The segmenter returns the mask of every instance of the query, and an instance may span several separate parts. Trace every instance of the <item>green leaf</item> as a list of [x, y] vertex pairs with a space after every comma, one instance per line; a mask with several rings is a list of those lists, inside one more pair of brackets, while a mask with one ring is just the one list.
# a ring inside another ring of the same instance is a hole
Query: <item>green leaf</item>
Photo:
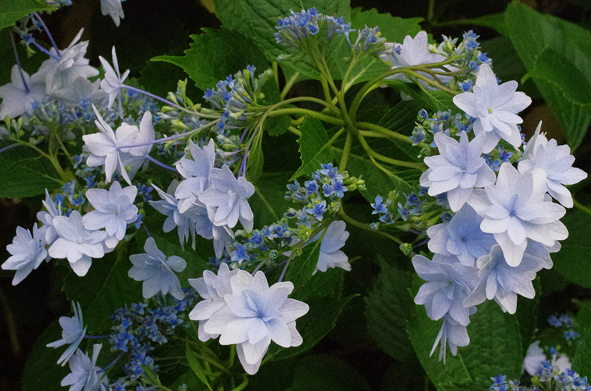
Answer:
[[[379, 125], [396, 132], [410, 137], [414, 128], [418, 112], [424, 107], [414, 100], [409, 101], [401, 101], [388, 111], [379, 122]], [[385, 143], [381, 138], [379, 143], [386, 150], [395, 150], [390, 153], [395, 153], [399, 160], [402, 153], [412, 161], [419, 162], [424, 159], [417, 157], [420, 152], [420, 147], [395, 139], [388, 139], [393, 145]], [[377, 152], [390, 156], [390, 155], [372, 147]]]
[[[513, 2], [508, 6], [505, 16], [507, 34], [542, 95], [558, 119], [569, 144], [573, 150], [578, 147], [591, 122], [591, 115], [586, 105], [574, 104], [572, 98], [587, 98], [583, 91], [591, 82], [591, 74], [587, 71], [591, 66], [591, 32], [570, 22], [545, 14], [539, 13], [524, 4], [517, 2]], [[550, 48], [560, 48], [562, 56], [558, 59], [547, 57], [553, 55]], [[571, 80], [571, 71], [576, 83], [569, 85], [561, 85], [567, 80]], [[558, 69], [556, 66], [558, 60], [563, 61]]]
[[261, 132], [256, 136], [248, 153], [248, 157], [246, 169], [246, 175], [249, 181], [254, 183], [258, 181], [263, 172], [264, 158], [262, 147], [262, 138], [265, 132]]
[[591, 328], [587, 328], [586, 330], [582, 332], [581, 339], [574, 358], [572, 362], [572, 369], [578, 373], [582, 377], [591, 376]]
[[[390, 191], [394, 190], [398, 191], [401, 196], [402, 193], [409, 194], [414, 190], [412, 184], [402, 178], [400, 174], [417, 173], [420, 171], [416, 170], [395, 171], [390, 175], [386, 174], [365, 157], [350, 153], [348, 159], [347, 170], [351, 176], [360, 177], [365, 181], [366, 189], [360, 192], [369, 202], [375, 202], [375, 197], [379, 194], [387, 197]], [[336, 160], [342, 155], [342, 150], [334, 148]]]
[[264, 125], [264, 130], [268, 132], [269, 135], [274, 136], [278, 136], [288, 131], [288, 128], [291, 124], [291, 118], [287, 115], [282, 115], [276, 117], [266, 118]]
[[103, 332], [109, 330], [112, 324], [108, 317], [117, 309], [131, 303], [143, 301], [141, 284], [128, 277], [128, 272], [132, 265], [128, 257], [127, 246], [123, 242], [112, 253], [106, 254], [102, 259], [93, 259], [93, 263], [89, 271], [84, 277], [80, 277], [71, 271], [66, 278], [62, 288], [69, 300], [80, 302], [84, 318], [85, 325], [87, 325], [89, 334]]
[[328, 145], [329, 137], [321, 121], [313, 117], [307, 116], [300, 127], [301, 135], [298, 141], [300, 147], [299, 149], [301, 157], [302, 165], [290, 179], [291, 181], [303, 175], [310, 175], [317, 170], [320, 169], [320, 165], [324, 163], [329, 163], [333, 161], [332, 148]]
[[[291, 10], [298, 11], [312, 7], [316, 7], [320, 13], [327, 15], [334, 15], [343, 16], [346, 20], [350, 20], [350, 9], [349, 0], [214, 0], [216, 14], [222, 23], [223, 27], [240, 32], [244, 36], [251, 38], [262, 51], [269, 61], [276, 61], [278, 56], [292, 54], [294, 50], [280, 43], [276, 43], [275, 32], [278, 19], [289, 15]], [[296, 72], [300, 73], [300, 79], [319, 79], [319, 74], [310, 58], [296, 55], [292, 58], [286, 59], [279, 64], [289, 73], [288, 78]], [[348, 48], [343, 37], [337, 37], [329, 43], [326, 53], [327, 61], [335, 79], [342, 77], [343, 59], [343, 53], [348, 53]], [[346, 48], [346, 52], [342, 50]]]
[[40, 0], [3, 0], [0, 9], [0, 30], [6, 27], [12, 26], [15, 22], [31, 13], [41, 11], [50, 11], [56, 9]]
[[365, 312], [368, 330], [370, 335], [380, 348], [391, 356], [402, 362], [414, 359], [415, 354], [406, 331], [406, 319], [410, 318], [414, 304], [408, 293], [412, 283], [412, 275], [407, 271], [395, 269], [382, 260], [380, 261], [382, 269], [373, 290], [365, 299], [366, 308]]
[[518, 296], [518, 301], [517, 310], [515, 315], [519, 325], [523, 351], [525, 352], [532, 342], [537, 326], [537, 322], [538, 306], [542, 295], [541, 278], [539, 277], [533, 281], [533, 284], [536, 294], [533, 299], [529, 299], [522, 296]]
[[24, 368], [22, 379], [22, 391], [36, 391], [40, 390], [49, 391], [59, 391], [64, 389], [60, 384], [61, 380], [70, 372], [69, 366], [61, 366], [56, 363], [66, 347], [53, 349], [46, 347], [47, 344], [61, 339], [62, 335], [62, 329], [57, 320], [51, 323], [35, 343], [29, 355]]
[[289, 182], [290, 172], [284, 173], [281, 172], [277, 173], [263, 173], [255, 188], [255, 194], [248, 200], [255, 217], [255, 227], [261, 228], [266, 225], [270, 225], [280, 219], [284, 213], [292, 204], [284, 198], [286, 191], [286, 184]]
[[561, 275], [569, 281], [580, 285], [587, 288], [591, 288], [591, 265], [589, 255], [591, 252], [591, 244], [588, 230], [591, 223], [591, 216], [578, 210], [569, 210], [562, 221], [568, 229], [569, 233], [569, 237], [565, 240], [561, 242], [561, 249], [559, 252], [552, 254], [554, 269]]
[[587, 329], [587, 328], [591, 329], [591, 301], [586, 301], [584, 302], [579, 302], [579, 310], [576, 317], [577, 323], [581, 329]]
[[[28, 197], [43, 194], [46, 188], [52, 190], [61, 187], [64, 183], [53, 168], [49, 161], [30, 148], [18, 145], [10, 148], [0, 153], [0, 165], [2, 168], [0, 171], [0, 197], [12, 198], [17, 197]], [[9, 146], [11, 143], [4, 141], [0, 141], [0, 149]]]
[[318, 262], [321, 245], [321, 240], [319, 239], [306, 245], [302, 250], [301, 255], [296, 256], [292, 259], [285, 276], [285, 281], [291, 281], [294, 285], [296, 290], [300, 289], [312, 276]]
[[507, 36], [508, 34], [506, 23], [505, 14], [501, 13], [491, 14], [476, 18], [469, 19], [465, 19], [457, 22], [465, 25], [472, 26], [476, 25], [483, 26], [491, 28], [495, 30], [501, 34]]
[[386, 39], [389, 42], [395, 42], [402, 43], [407, 34], [413, 37], [422, 30], [420, 23], [425, 19], [421, 18], [405, 18], [395, 17], [388, 13], [380, 13], [374, 8], [364, 11], [362, 8], [358, 7], [351, 10], [351, 27], [357, 29], [363, 29], [366, 25], [369, 27], [379, 26], [381, 37]]
[[359, 372], [352, 366], [334, 357], [317, 355], [311, 355], [300, 359], [296, 361], [293, 368], [294, 372], [294, 382], [286, 391], [370, 391], [371, 387]]
[[[523, 361], [523, 349], [519, 331], [519, 326], [513, 315], [503, 313], [497, 304], [492, 301], [487, 301], [478, 307], [478, 312], [471, 317], [471, 322], [468, 326], [468, 333], [470, 337], [470, 344], [466, 347], [458, 348], [457, 356], [452, 356], [448, 349], [446, 364], [437, 360], [438, 347], [432, 357], [428, 357], [434, 341], [442, 324], [442, 320], [435, 322], [427, 317], [424, 307], [416, 306], [414, 316], [408, 321], [407, 330], [420, 362], [431, 380], [440, 390], [445, 390], [445, 384], [452, 382], [467, 384], [486, 380], [501, 373], [506, 375], [509, 379], [519, 378]], [[422, 281], [416, 276], [413, 285], [415, 293]]]
[[197, 35], [190, 35], [194, 42], [190, 44], [190, 49], [185, 51], [185, 56], [159, 56], [152, 59], [152, 61], [165, 61], [180, 66], [198, 86], [202, 90], [214, 87], [219, 80], [225, 79], [228, 75], [232, 75], [250, 65], [255, 65], [260, 73], [270, 67], [262, 52], [250, 40], [236, 31], [203, 29], [204, 33]]
[[190, 348], [189, 344], [187, 343], [185, 352], [189, 365], [191, 369], [200, 381], [205, 385], [206, 385], [209, 390], [213, 391], [209, 383], [206, 373], [204, 369], [201, 365], [197, 356]]

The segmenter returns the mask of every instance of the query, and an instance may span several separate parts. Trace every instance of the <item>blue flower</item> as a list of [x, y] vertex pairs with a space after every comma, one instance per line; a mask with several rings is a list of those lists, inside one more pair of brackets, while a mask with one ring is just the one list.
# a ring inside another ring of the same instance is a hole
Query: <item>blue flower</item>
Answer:
[[323, 215], [326, 211], [326, 202], [325, 200], [316, 204], [311, 208], [307, 209], [308, 214], [314, 215], [315, 217], [318, 221], [322, 221], [323, 217]]
[[62, 333], [62, 339], [48, 344], [45, 346], [56, 348], [68, 344], [70, 345], [59, 358], [57, 363], [63, 366], [66, 364], [75, 353], [78, 347], [85, 335], [86, 329], [83, 324], [83, 318], [80, 304], [72, 302], [72, 306], [74, 313], [74, 317], [60, 317], [59, 322], [63, 330]]

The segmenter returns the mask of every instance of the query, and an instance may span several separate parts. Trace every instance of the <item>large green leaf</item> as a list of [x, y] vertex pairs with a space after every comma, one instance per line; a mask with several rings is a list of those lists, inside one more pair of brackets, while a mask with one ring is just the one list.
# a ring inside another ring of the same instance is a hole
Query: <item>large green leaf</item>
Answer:
[[128, 247], [123, 242], [114, 252], [107, 254], [102, 259], [93, 259], [93, 263], [89, 271], [83, 278], [72, 272], [66, 277], [62, 288], [69, 300], [80, 302], [84, 318], [84, 322], [87, 326], [89, 334], [105, 332], [109, 330], [112, 324], [108, 317], [117, 309], [135, 302], [143, 301], [141, 284], [128, 277], [128, 271], [132, 266], [127, 253]]
[[[61, 187], [64, 183], [48, 161], [33, 150], [25, 146], [18, 145], [10, 148], [0, 153], [0, 184], [0, 197], [12, 198], [15, 197], [28, 197], [43, 194], [46, 188], [50, 190]], [[0, 149], [9, 146], [11, 143], [4, 141], [0, 141]]]
[[582, 334], [580, 343], [578, 347], [574, 358], [572, 362], [572, 369], [578, 373], [582, 377], [588, 376], [587, 377], [591, 376], [591, 328], [587, 328]]
[[269, 225], [278, 221], [292, 204], [284, 198], [286, 191], [286, 185], [289, 181], [291, 173], [288, 172], [284, 173], [281, 172], [277, 173], [263, 173], [255, 187], [255, 194], [248, 200], [255, 217], [254, 224], [255, 228], [261, 228], [265, 225]]
[[[542, 14], [519, 2], [512, 2], [505, 13], [506, 33], [512, 42], [517, 52], [541, 93], [558, 119], [569, 144], [573, 150], [579, 146], [591, 122], [591, 116], [588, 106], [591, 102], [586, 86], [591, 85], [591, 75], [588, 71], [591, 66], [591, 32], [570, 22], [548, 15]], [[553, 58], [556, 54], [555, 50], [560, 50], [560, 57]]]
[[[403, 135], [411, 136], [414, 128], [418, 112], [423, 108], [416, 100], [409, 101], [401, 101], [388, 111], [379, 122], [379, 125]], [[386, 149], [392, 150], [398, 156], [391, 156], [400, 159], [404, 156], [413, 161], [418, 162], [423, 160], [417, 157], [420, 151], [420, 147], [412, 146], [412, 144], [395, 139], [389, 139], [393, 145], [384, 142], [380, 138], [379, 143]], [[375, 151], [388, 156], [390, 155], [377, 149], [372, 147]]]
[[[471, 322], [468, 326], [468, 333], [470, 337], [470, 343], [467, 347], [459, 348], [456, 356], [452, 356], [448, 350], [446, 365], [438, 361], [436, 352], [433, 357], [428, 357], [433, 343], [443, 321], [434, 322], [428, 318], [422, 305], [416, 307], [414, 317], [409, 321], [407, 329], [416, 352], [423, 367], [431, 380], [439, 390], [452, 389], [449, 383], [469, 384], [473, 383], [478, 385], [474, 390], [481, 389], [481, 384], [490, 384], [490, 378], [502, 373], [511, 379], [519, 378], [523, 361], [523, 349], [518, 324], [514, 316], [503, 313], [497, 304], [492, 301], [487, 301], [478, 307], [478, 312], [471, 317]], [[421, 280], [416, 276], [413, 286], [417, 289]]]
[[569, 232], [569, 237], [561, 243], [561, 250], [551, 255], [554, 263], [554, 269], [565, 278], [570, 281], [585, 287], [591, 288], [591, 259], [588, 257], [591, 252], [591, 244], [588, 230], [591, 223], [591, 216], [576, 209], [574, 210], [569, 210], [562, 221], [567, 227]]
[[6, 27], [12, 26], [17, 20], [26, 16], [31, 13], [38, 11], [50, 11], [56, 9], [40, 0], [3, 0], [0, 9], [0, 30]]
[[152, 61], [165, 61], [182, 67], [201, 90], [214, 87], [218, 81], [243, 69], [248, 65], [254, 65], [260, 73], [270, 67], [262, 52], [253, 44], [252, 40], [235, 31], [204, 29], [204, 33], [190, 36], [194, 41], [185, 52], [185, 56], [159, 56], [152, 59]]
[[382, 260], [382, 268], [373, 291], [365, 298], [366, 308], [365, 313], [369, 333], [380, 348], [393, 357], [402, 362], [414, 359], [415, 355], [406, 330], [406, 321], [412, 314], [414, 304], [408, 293], [412, 283], [412, 275], [407, 271], [395, 269]]
[[332, 148], [328, 145], [329, 137], [321, 121], [316, 118], [307, 116], [300, 127], [301, 135], [298, 141], [300, 147], [299, 149], [301, 157], [302, 165], [292, 177], [290, 181], [304, 175], [310, 175], [315, 171], [319, 169], [321, 164], [326, 163], [330, 163], [333, 161], [332, 152]]
[[[327, 15], [334, 15], [343, 16], [346, 20], [350, 20], [350, 8], [348, 0], [214, 0], [215, 10], [224, 27], [235, 30], [252, 39], [270, 61], [276, 61], [279, 56], [291, 54], [295, 51], [280, 43], [276, 43], [275, 32], [278, 19], [289, 15], [291, 10], [298, 11], [312, 7], [316, 7], [320, 13]], [[285, 60], [280, 63], [292, 75], [295, 71], [300, 73], [300, 79], [319, 79], [319, 74], [310, 58], [301, 58], [297, 56]], [[348, 49], [343, 37], [336, 37], [340, 39], [333, 39], [325, 52], [334, 78], [342, 77], [343, 59], [343, 49]]]
[[351, 10], [351, 27], [357, 29], [363, 29], [366, 25], [371, 28], [378, 25], [382, 38], [384, 38], [389, 42], [402, 43], [407, 34], [413, 37], [422, 30], [420, 23], [425, 19], [421, 18], [405, 18], [395, 17], [387, 13], [379, 13], [375, 8], [365, 11], [360, 8], [355, 8]]
[[292, 282], [296, 288], [296, 290], [301, 288], [312, 276], [318, 262], [319, 256], [320, 254], [321, 240], [317, 240], [308, 244], [302, 249], [302, 253], [291, 260], [289, 267], [285, 276], [285, 280]]
[[334, 357], [317, 355], [311, 355], [297, 360], [294, 365], [294, 382], [286, 391], [368, 391], [372, 389], [367, 382], [359, 372], [352, 366]]

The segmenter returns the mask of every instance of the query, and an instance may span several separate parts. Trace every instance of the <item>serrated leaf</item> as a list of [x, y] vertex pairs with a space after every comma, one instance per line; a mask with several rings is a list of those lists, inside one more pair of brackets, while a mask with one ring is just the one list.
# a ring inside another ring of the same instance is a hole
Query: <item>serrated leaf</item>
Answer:
[[581, 339], [576, 351], [575, 356], [572, 362], [572, 370], [576, 371], [581, 377], [591, 376], [591, 328], [587, 328], [583, 333], [582, 331]]
[[34, 12], [55, 10], [55, 8], [39, 0], [3, 0], [0, 9], [0, 30], [6, 27], [12, 26], [16, 21]]
[[266, 119], [264, 125], [264, 129], [269, 135], [274, 136], [278, 136], [288, 131], [288, 128], [291, 124], [291, 118], [287, 115], [282, 115], [280, 116], [274, 117]]
[[89, 334], [104, 332], [110, 329], [112, 323], [108, 317], [117, 309], [131, 303], [143, 301], [141, 284], [128, 277], [128, 272], [132, 265], [129, 259], [126, 243], [121, 243], [112, 253], [106, 254], [102, 259], [94, 259], [91, 268], [83, 278], [72, 272], [66, 277], [62, 288], [69, 300], [80, 302], [84, 318], [85, 325], [87, 325]]
[[[510, 379], [519, 378], [523, 362], [523, 349], [518, 324], [513, 315], [503, 313], [499, 306], [493, 301], [488, 301], [478, 306], [478, 310], [471, 318], [471, 322], [468, 326], [468, 333], [470, 337], [470, 344], [465, 347], [460, 347], [456, 356], [452, 356], [448, 350], [446, 364], [439, 362], [436, 355], [429, 357], [432, 346], [443, 321], [434, 322], [427, 317], [424, 307], [416, 305], [415, 314], [408, 323], [407, 329], [416, 352], [423, 367], [431, 380], [442, 391], [447, 383], [454, 382], [461, 384], [477, 383], [502, 373]], [[413, 285], [415, 293], [419, 287], [422, 281], [416, 276]]]
[[[10, 148], [0, 153], [0, 165], [2, 168], [0, 171], [0, 197], [10, 198], [21, 197], [28, 197], [43, 194], [46, 188], [50, 190], [60, 188], [64, 183], [47, 159], [39, 155], [38, 153], [27, 147], [18, 145]], [[5, 141], [0, 141], [0, 149], [12, 144]]]
[[391, 356], [402, 362], [414, 359], [415, 354], [406, 331], [406, 320], [411, 316], [414, 304], [408, 293], [412, 282], [412, 275], [407, 271], [396, 269], [381, 261], [382, 269], [373, 290], [365, 299], [366, 308], [365, 310], [368, 332], [380, 348]]
[[303, 175], [310, 175], [317, 170], [320, 169], [320, 165], [324, 163], [330, 163], [333, 161], [332, 152], [332, 148], [328, 145], [329, 137], [321, 121], [316, 118], [307, 116], [300, 127], [301, 135], [298, 141], [300, 148], [299, 148], [302, 164], [290, 180], [291, 181]]
[[[569, 144], [573, 150], [578, 147], [591, 122], [591, 115], [587, 108], [578, 105], [574, 105], [564, 97], [577, 95], [576, 89], [581, 88], [581, 84], [591, 84], [591, 76], [588, 71], [591, 65], [591, 32], [570, 22], [545, 14], [539, 13], [524, 4], [517, 2], [511, 2], [505, 13], [505, 24], [507, 28], [507, 34], [528, 71], [531, 72], [538, 67], [538, 73], [542, 73], [545, 77], [537, 77], [533, 79], [540, 92], [558, 119]], [[556, 68], [552, 58], [541, 60], [543, 53], [550, 48], [559, 48], [566, 61], [563, 68], [554, 73], [548, 72], [548, 68]], [[557, 86], [566, 78], [568, 70], [576, 69], [578, 75], [582, 77], [572, 86]], [[570, 92], [565, 95], [565, 90]]]
[[[276, 42], [275, 33], [278, 19], [289, 15], [291, 10], [298, 11], [312, 7], [316, 7], [319, 13], [327, 15], [334, 15], [343, 16], [346, 20], [350, 20], [350, 9], [349, 0], [214, 0], [216, 14], [224, 27], [238, 31], [245, 36], [251, 38], [266, 56], [269, 61], [276, 61], [279, 55], [288, 55], [295, 52], [292, 48]], [[308, 79], [318, 79], [320, 75], [311, 59], [307, 57], [301, 58], [296, 54], [293, 58], [289, 58], [279, 63], [290, 76], [299, 71], [299, 80]], [[349, 48], [344, 41], [344, 37], [336, 37], [329, 43], [326, 53], [327, 61], [333, 77], [337, 79], [343, 75], [343, 53], [347, 53]]]
[[185, 353], [189, 366], [193, 372], [197, 377], [209, 390], [213, 391], [208, 381], [207, 376], [196, 355], [190, 348], [189, 344], [187, 342]]
[[445, 384], [441, 384], [438, 386], [438, 390], [443, 391], [488, 391], [492, 382], [490, 380], [486, 381], [485, 379], [480, 381], [464, 383], [451, 382]]
[[198, 86], [202, 90], [214, 87], [218, 81], [243, 69], [248, 65], [253, 65], [257, 67], [257, 71], [261, 72], [269, 68], [269, 64], [262, 53], [253, 43], [250, 39], [245, 37], [236, 31], [203, 29], [204, 33], [197, 35], [190, 35], [194, 42], [190, 44], [190, 49], [185, 51], [185, 56], [159, 56], [152, 59], [152, 61], [165, 61], [180, 66]]

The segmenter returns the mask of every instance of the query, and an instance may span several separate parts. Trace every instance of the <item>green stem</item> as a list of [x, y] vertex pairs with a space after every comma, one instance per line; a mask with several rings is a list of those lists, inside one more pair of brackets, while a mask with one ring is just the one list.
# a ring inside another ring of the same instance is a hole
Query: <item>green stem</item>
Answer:
[[345, 171], [347, 164], [348, 160], [348, 156], [349, 156], [352, 143], [352, 135], [348, 132], [345, 144], [339, 165], [339, 173], [341, 173]]
[[243, 382], [237, 387], [232, 389], [232, 391], [240, 391], [244, 389], [248, 386], [249, 381], [248, 376], [245, 375], [244, 378]]
[[279, 87], [279, 80], [278, 69], [278, 65], [276, 61], [274, 61], [273, 60], [272, 65], [273, 76], [276, 83], [277, 87]]
[[298, 76], [299, 76], [299, 72], [296, 72], [287, 82], [285, 86], [280, 94], [282, 101], [289, 92], [291, 88], [296, 81]]
[[60, 176], [64, 183], [69, 182], [70, 178], [65, 172], [57, 160], [57, 158], [48, 154], [34, 145], [15, 138], [11, 138], [12, 141], [14, 141], [20, 145], [26, 146], [32, 148], [42, 156], [49, 160], [54, 168]]
[[[290, 132], [298, 136], [299, 138], [301, 135], [301, 131], [293, 126], [289, 126], [288, 129]], [[306, 117], [301, 117], [304, 118]]]
[[577, 201], [573, 199], [574, 205], [576, 208], [590, 215], [591, 215], [591, 208], [585, 206], [581, 204]]
[[389, 234], [385, 232], [373, 230], [368, 224], [362, 223], [352, 218], [345, 213], [342, 206], [339, 212], [344, 221], [354, 226], [386, 237], [394, 241], [399, 244], [404, 244], [400, 239]]
[[[358, 125], [360, 129], [372, 130], [377, 132], [399, 140], [408, 143], [413, 144], [413, 141], [409, 137], [396, 132], [390, 130], [386, 128], [375, 124], [364, 122], [359, 122]], [[429, 147], [429, 145], [424, 143], [420, 143], [416, 146], [423, 147]]]
[[423, 170], [425, 169], [424, 163], [416, 163], [410, 162], [389, 158], [378, 153], [373, 150], [367, 143], [363, 136], [359, 134], [358, 138], [362, 146], [366, 152], [369, 156], [393, 165]]
[[298, 108], [287, 108], [285, 109], [275, 110], [268, 115], [268, 117], [273, 117], [286, 114], [299, 114], [312, 116], [318, 118], [324, 122], [329, 123], [335, 125], [344, 126], [345, 122], [342, 120], [331, 116], [325, 115], [315, 111], [306, 109]]

